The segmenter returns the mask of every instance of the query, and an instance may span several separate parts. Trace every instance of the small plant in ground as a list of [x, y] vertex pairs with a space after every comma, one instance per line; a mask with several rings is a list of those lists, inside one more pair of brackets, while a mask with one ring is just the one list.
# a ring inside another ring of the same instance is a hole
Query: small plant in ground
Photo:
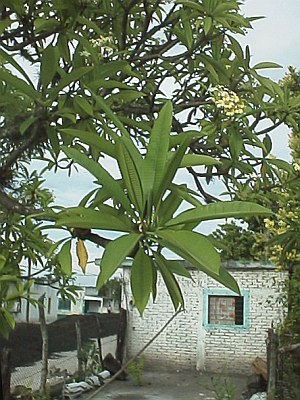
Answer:
[[127, 368], [127, 372], [132, 376], [137, 384], [138, 385], [140, 386], [142, 383], [141, 379], [143, 370], [144, 370], [145, 357], [143, 356], [135, 360], [130, 363]]
[[84, 371], [84, 375], [85, 377], [92, 374], [96, 374], [100, 372], [101, 370], [101, 366], [99, 352], [97, 346], [92, 342], [85, 342], [82, 347], [80, 356], [82, 364], [83, 364]]
[[219, 376], [215, 376], [211, 378], [211, 384], [210, 388], [214, 393], [216, 397], [216, 400], [233, 400], [235, 399], [236, 391], [236, 386], [231, 380], [231, 379], [224, 377], [221, 375]]

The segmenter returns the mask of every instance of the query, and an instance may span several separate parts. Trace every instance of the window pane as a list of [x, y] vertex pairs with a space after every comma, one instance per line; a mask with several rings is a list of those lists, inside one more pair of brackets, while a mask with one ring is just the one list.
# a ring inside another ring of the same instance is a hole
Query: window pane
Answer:
[[235, 297], [235, 324], [238, 325], [243, 325], [244, 323], [244, 300], [242, 296], [240, 297]]
[[243, 297], [231, 296], [208, 296], [208, 323], [215, 325], [243, 325]]
[[61, 310], [66, 310], [70, 311], [71, 309], [71, 300], [69, 299], [58, 299], [58, 309]]

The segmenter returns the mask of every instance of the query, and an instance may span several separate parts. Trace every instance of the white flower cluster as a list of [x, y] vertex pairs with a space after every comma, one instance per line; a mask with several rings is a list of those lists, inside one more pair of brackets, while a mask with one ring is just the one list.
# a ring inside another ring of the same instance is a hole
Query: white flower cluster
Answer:
[[296, 162], [294, 162], [293, 165], [294, 169], [296, 172], [300, 172], [300, 164]]
[[213, 94], [212, 99], [218, 109], [224, 110], [225, 115], [230, 117], [236, 114], [242, 114], [244, 110], [244, 103], [239, 97], [236, 93], [224, 87], [224, 86], [219, 85], [211, 90]]
[[96, 39], [91, 39], [91, 43], [94, 48], [107, 48], [112, 49], [113, 42], [113, 38], [110, 36], [106, 36], [100, 35], [100, 37]]
[[[110, 36], [106, 36], [100, 35], [100, 37], [95, 39], [91, 39], [91, 44], [93, 48], [99, 49], [100, 53], [100, 57], [113, 55], [114, 49], [113, 44], [114, 46], [113, 38]], [[91, 55], [92, 54], [88, 51], [84, 49], [84, 50], [80, 52], [80, 55], [85, 58], [87, 63], [90, 61], [88, 60]]]

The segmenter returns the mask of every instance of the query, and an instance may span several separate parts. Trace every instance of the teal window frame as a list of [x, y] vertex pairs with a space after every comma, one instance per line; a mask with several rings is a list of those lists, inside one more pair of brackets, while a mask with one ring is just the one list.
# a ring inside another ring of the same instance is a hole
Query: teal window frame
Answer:
[[231, 297], [235, 296], [236, 298], [237, 294], [228, 289], [203, 289], [203, 327], [207, 330], [211, 331], [216, 330], [232, 330], [239, 331], [239, 330], [243, 331], [248, 330], [250, 326], [249, 321], [249, 307], [250, 293], [249, 289], [241, 289], [241, 295], [243, 298], [243, 325], [227, 324], [212, 324], [208, 322], [209, 314], [209, 296], [218, 296], [222, 297], [226, 296]]

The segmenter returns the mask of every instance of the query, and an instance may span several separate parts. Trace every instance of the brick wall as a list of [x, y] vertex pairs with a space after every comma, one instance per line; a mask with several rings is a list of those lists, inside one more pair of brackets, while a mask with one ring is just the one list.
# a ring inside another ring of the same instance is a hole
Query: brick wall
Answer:
[[[167, 328], [150, 346], [145, 352], [146, 363], [175, 368], [189, 368], [194, 367], [211, 371], [237, 371], [249, 374], [251, 362], [257, 356], [266, 357], [266, 332], [272, 322], [277, 323], [281, 317], [281, 308], [277, 301], [279, 283], [284, 277], [272, 269], [261, 269], [257, 268], [240, 268], [232, 269], [231, 272], [238, 282], [241, 289], [247, 291], [249, 299], [245, 311], [248, 315], [247, 327], [240, 328], [236, 326], [213, 328], [205, 325], [206, 302], [205, 298], [207, 289], [214, 291], [223, 290], [221, 286], [201, 272], [192, 271], [193, 281], [183, 278], [179, 280], [185, 299], [185, 310], [176, 317]], [[135, 308], [129, 311], [128, 324], [127, 350], [129, 356], [134, 355], [146, 344], [174, 313], [174, 309], [161, 280], [158, 280], [158, 294], [155, 304], [150, 301], [142, 318]], [[127, 286], [128, 299], [130, 300], [129, 277], [129, 269], [125, 269], [125, 279]]]

